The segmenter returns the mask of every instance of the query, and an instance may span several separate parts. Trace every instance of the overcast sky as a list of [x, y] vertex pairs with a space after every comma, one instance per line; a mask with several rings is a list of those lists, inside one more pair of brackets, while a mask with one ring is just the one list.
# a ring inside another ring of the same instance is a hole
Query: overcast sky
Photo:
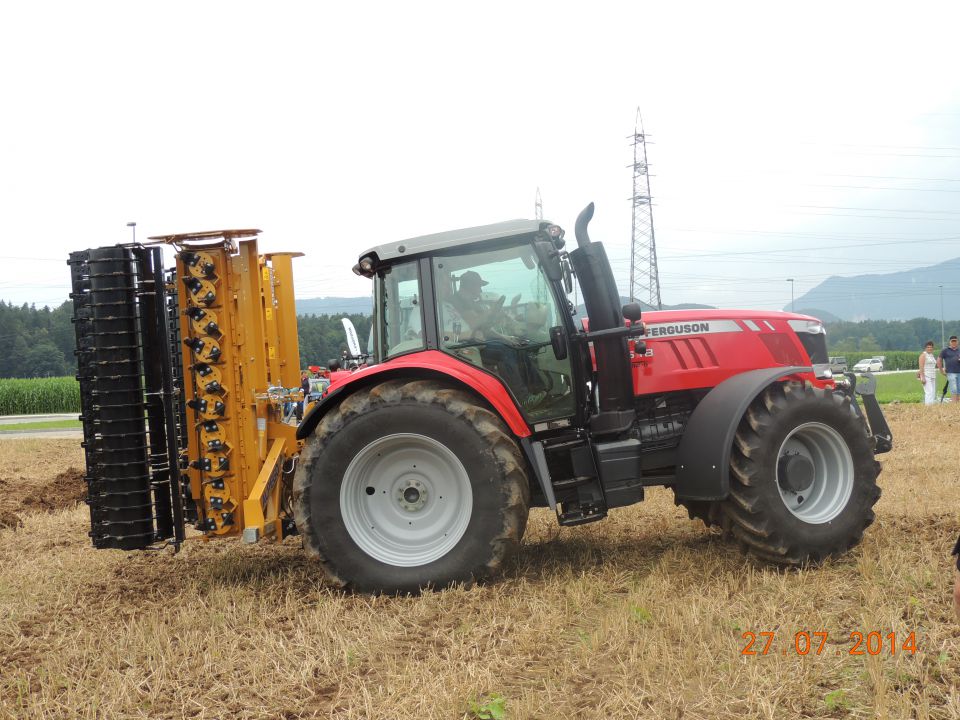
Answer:
[[[349, 272], [360, 251], [383, 241], [532, 215], [539, 186], [546, 217], [571, 230], [578, 211], [591, 200], [597, 205], [591, 236], [604, 242], [626, 295], [631, 224], [631, 142], [638, 106], [647, 132], [663, 301], [776, 309], [789, 305], [791, 276], [798, 296], [827, 277], [912, 268], [960, 256], [960, 8], [955, 4], [757, 3], [398, 3], [92, 2], [4, 3], [0, 8], [0, 193], [0, 299], [55, 305], [67, 298], [68, 251], [129, 241], [128, 221], [137, 221], [137, 237], [224, 228], [260, 227], [263, 251], [304, 251], [296, 266], [297, 297], [363, 295], [370, 288]], [[938, 288], [902, 288], [930, 296], [932, 318], [939, 312]], [[960, 301], [960, 278], [946, 292], [948, 308]]]

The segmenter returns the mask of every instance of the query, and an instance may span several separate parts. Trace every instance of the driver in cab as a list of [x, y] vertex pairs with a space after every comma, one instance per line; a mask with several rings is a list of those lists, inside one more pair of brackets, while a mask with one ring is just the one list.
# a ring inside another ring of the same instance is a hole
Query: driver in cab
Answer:
[[[479, 352], [477, 357], [461, 354], [465, 359], [492, 370], [502, 377], [525, 409], [531, 410], [547, 396], [542, 379], [530, 354], [521, 350], [526, 340], [514, 337], [513, 333], [535, 332], [547, 319], [546, 309], [537, 304], [528, 309], [527, 326], [522, 326], [503, 307], [506, 296], [502, 295], [495, 301], [489, 304], [482, 300], [483, 287], [489, 284], [476, 272], [469, 269], [460, 276], [458, 288], [449, 301], [460, 318], [452, 318], [455, 342], [466, 340], [465, 345], [476, 344], [486, 345], [481, 349], [464, 348], [466, 353]], [[521, 295], [516, 295], [511, 304], [511, 312], [515, 315]], [[458, 319], [467, 327], [460, 329]]]
[[460, 276], [457, 290], [452, 297], [451, 303], [469, 329], [469, 336], [475, 339], [482, 339], [482, 333], [489, 330], [492, 323], [502, 315], [502, 308], [505, 297], [501, 296], [492, 306], [481, 301], [484, 286], [488, 285], [477, 272], [471, 270], [465, 272]]

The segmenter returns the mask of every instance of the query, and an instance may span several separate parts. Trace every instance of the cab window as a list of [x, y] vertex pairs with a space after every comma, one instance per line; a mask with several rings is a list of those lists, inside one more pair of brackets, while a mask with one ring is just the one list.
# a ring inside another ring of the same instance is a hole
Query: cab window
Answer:
[[388, 358], [401, 354], [425, 349], [423, 330], [420, 282], [417, 262], [413, 261], [388, 267], [379, 274], [377, 280], [382, 289], [380, 293], [381, 306], [377, 308], [380, 334], [380, 346], [384, 351], [384, 357]]

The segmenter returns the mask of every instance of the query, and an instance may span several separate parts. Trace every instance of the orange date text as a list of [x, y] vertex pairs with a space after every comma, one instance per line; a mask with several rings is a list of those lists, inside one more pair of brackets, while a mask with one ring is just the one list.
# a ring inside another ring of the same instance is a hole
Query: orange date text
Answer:
[[872, 631], [850, 631], [848, 639], [850, 646], [842, 648], [827, 647], [831, 635], [826, 631], [799, 631], [792, 635], [770, 631], [753, 632], [748, 630], [741, 635], [745, 643], [739, 654], [746, 656], [763, 656], [772, 654], [805, 656], [810, 655], [874, 655], [887, 654], [892, 656], [901, 653], [915, 654], [917, 650], [916, 633], [912, 631], [907, 633]]

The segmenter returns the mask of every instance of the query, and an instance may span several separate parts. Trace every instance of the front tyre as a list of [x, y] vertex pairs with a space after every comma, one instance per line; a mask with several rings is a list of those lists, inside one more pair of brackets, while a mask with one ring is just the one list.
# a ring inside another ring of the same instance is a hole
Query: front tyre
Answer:
[[751, 553], [780, 564], [817, 563], [830, 556], [842, 554], [859, 543], [866, 527], [874, 521], [873, 506], [881, 495], [876, 480], [879, 469], [864, 422], [846, 395], [796, 383], [769, 386], [750, 406], [739, 424], [731, 457], [730, 496], [720, 504], [721, 524]]
[[334, 582], [367, 592], [417, 592], [426, 587], [440, 587], [493, 577], [519, 545], [526, 523], [529, 505], [529, 487], [520, 450], [499, 418], [465, 392], [426, 380], [393, 380], [355, 393], [326, 415], [306, 443], [294, 483], [295, 518], [307, 552], [318, 559]]

